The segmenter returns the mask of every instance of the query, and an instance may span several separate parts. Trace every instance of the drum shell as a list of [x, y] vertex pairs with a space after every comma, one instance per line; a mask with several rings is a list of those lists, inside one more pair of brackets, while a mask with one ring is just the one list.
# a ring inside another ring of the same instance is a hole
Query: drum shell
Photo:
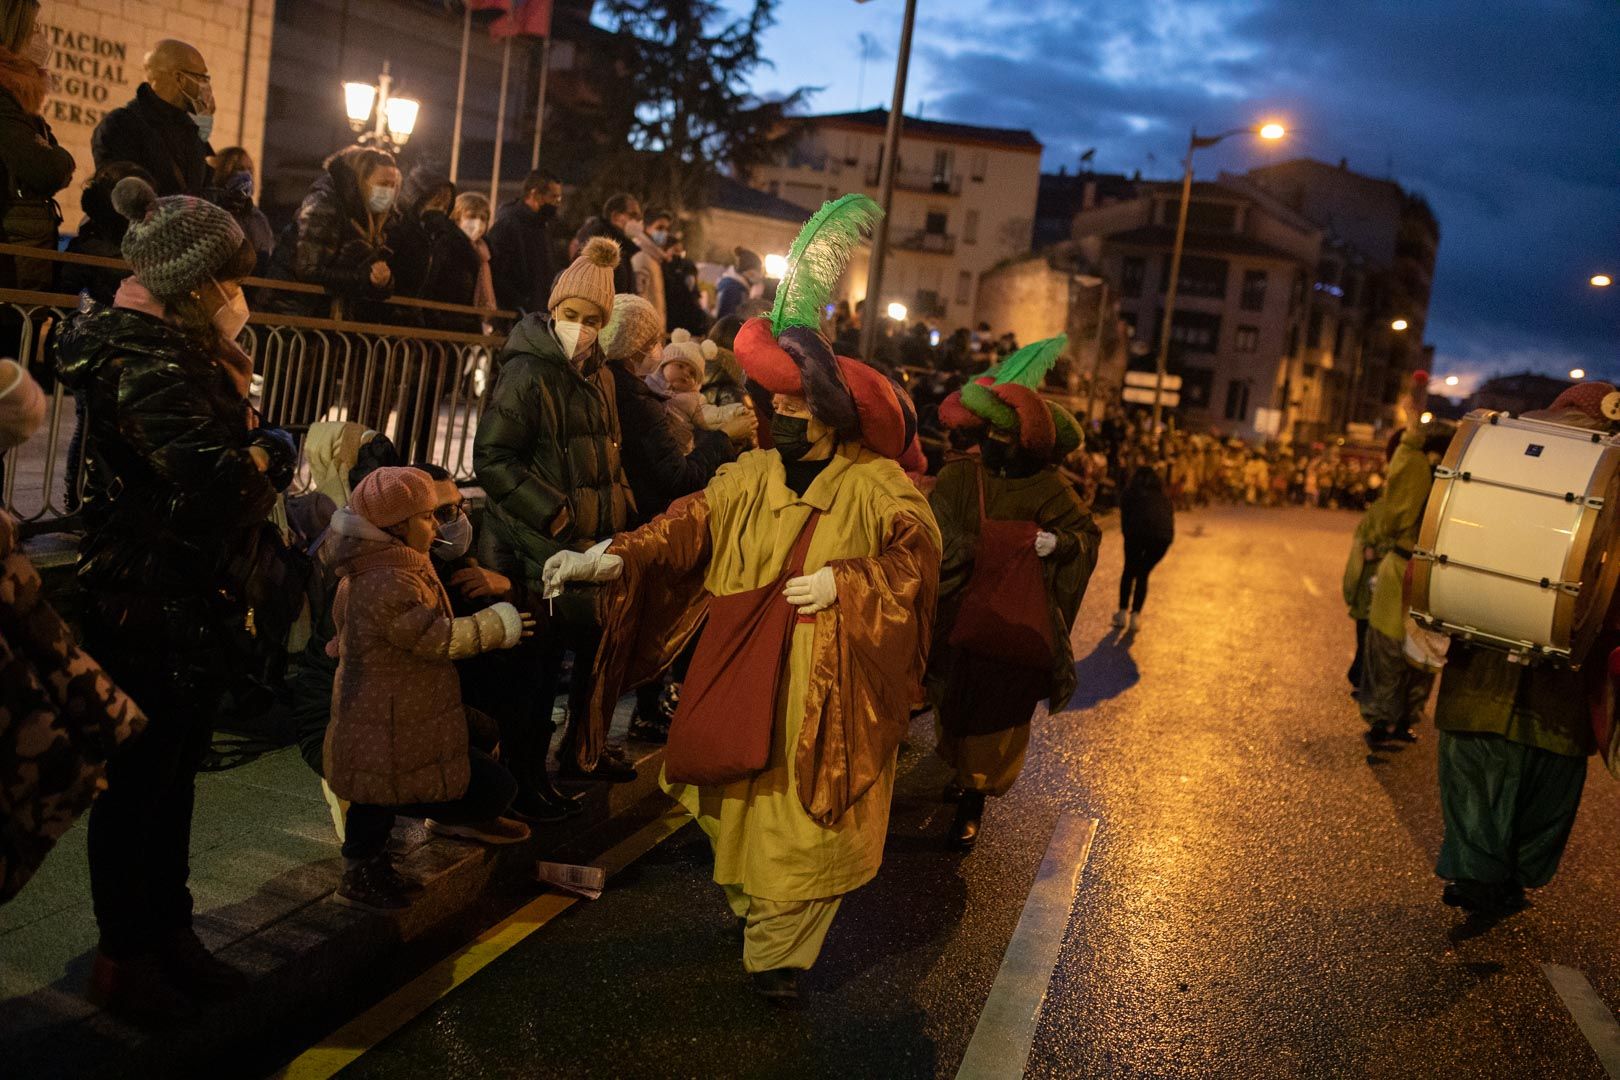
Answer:
[[[1414, 562], [1410, 610], [1420, 623], [1481, 644], [1579, 667], [1601, 627], [1620, 574], [1620, 558], [1610, 558], [1620, 529], [1620, 444], [1588, 430], [1481, 411], [1466, 417], [1448, 448], [1426, 506]], [[1557, 582], [1579, 582], [1578, 594], [1557, 588]], [[1604, 500], [1599, 508], [1581, 501], [1595, 496]]]

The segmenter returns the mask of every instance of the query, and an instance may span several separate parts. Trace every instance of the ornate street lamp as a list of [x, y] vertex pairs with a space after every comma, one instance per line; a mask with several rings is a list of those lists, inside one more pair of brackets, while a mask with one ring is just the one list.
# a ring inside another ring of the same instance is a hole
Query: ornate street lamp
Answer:
[[420, 102], [414, 99], [395, 96], [391, 93], [393, 80], [390, 74], [389, 63], [385, 61], [376, 85], [360, 82], [347, 82], [343, 84], [346, 111], [351, 127], [357, 134], [359, 144], [393, 152], [403, 147], [413, 133], [420, 109]]

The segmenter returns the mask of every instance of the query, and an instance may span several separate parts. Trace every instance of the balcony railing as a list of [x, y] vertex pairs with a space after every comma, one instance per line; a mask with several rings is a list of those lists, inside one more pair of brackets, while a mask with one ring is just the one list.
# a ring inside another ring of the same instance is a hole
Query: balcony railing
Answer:
[[[472, 444], [505, 337], [254, 312], [239, 341], [255, 362], [251, 401], [269, 423], [288, 429], [301, 442], [310, 425], [322, 421], [356, 422], [390, 437], [406, 461], [429, 461], [447, 469], [458, 482], [473, 481]], [[76, 427], [74, 398], [53, 377], [55, 338], [76, 314], [81, 301], [76, 295], [0, 289], [0, 321], [20, 332], [16, 359], [45, 385], [55, 382], [46, 422], [31, 439], [4, 455], [0, 505], [34, 532], [69, 514], [78, 502], [83, 476], [69, 474], [70, 448]], [[401, 299], [399, 307], [453, 312], [481, 318], [514, 317], [516, 313]], [[28, 250], [29, 256], [117, 268], [119, 261]], [[248, 279], [250, 285], [301, 292], [321, 291], [294, 283]], [[291, 494], [313, 487], [308, 468], [301, 461]], [[0, 255], [26, 250], [0, 244]]]
[[[960, 195], [962, 188], [962, 178], [961, 174], [943, 175], [928, 169], [908, 169], [902, 166], [896, 173], [895, 184], [899, 189], [942, 195]], [[866, 172], [866, 187], [877, 187], [881, 179], [881, 165], [868, 165]]]
[[914, 232], [897, 234], [891, 238], [891, 242], [896, 249], [949, 255], [954, 254], [957, 238], [953, 235], [919, 230]]

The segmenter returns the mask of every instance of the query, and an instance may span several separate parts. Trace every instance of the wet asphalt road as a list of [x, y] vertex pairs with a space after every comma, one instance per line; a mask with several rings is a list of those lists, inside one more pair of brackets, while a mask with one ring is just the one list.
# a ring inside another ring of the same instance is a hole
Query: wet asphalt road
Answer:
[[932, 731], [919, 721], [901, 767], [885, 864], [876, 882], [847, 899], [799, 1013], [772, 1011], [750, 993], [700, 835], [688, 827], [616, 879], [603, 899], [570, 909], [340, 1074], [348, 1080], [460, 1077], [948, 1077], [960, 1063], [1060, 811], [1101, 819], [1028, 1064], [1030, 1077], [1601, 1077], [1604, 1071], [1539, 967], [1544, 961], [1580, 969], [1609, 1005], [1620, 1003], [1619, 935], [1606, 918], [1620, 852], [1620, 788], [1595, 761], [1562, 872], [1521, 914], [1487, 928], [1441, 905], [1432, 867], [1441, 837], [1432, 728], [1418, 745], [1369, 756], [1343, 674], [1353, 644], [1337, 591], [1354, 516], [1330, 511], [1222, 509], [1183, 515], [1177, 544], [1155, 575], [1144, 629], [1123, 639], [1108, 630], [1121, 554], [1111, 531], [1075, 633], [1081, 686], [1072, 710], [1037, 723], [1029, 767], [1011, 794], [991, 804], [979, 849], [965, 858], [944, 853], [939, 842], [951, 814], [937, 799], [947, 771], [931, 754]]

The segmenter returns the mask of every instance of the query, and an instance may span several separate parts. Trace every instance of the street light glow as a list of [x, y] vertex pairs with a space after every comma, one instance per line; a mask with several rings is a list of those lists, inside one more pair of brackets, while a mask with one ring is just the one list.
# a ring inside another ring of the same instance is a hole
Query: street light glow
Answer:
[[343, 84], [347, 117], [357, 130], [364, 125], [370, 116], [378, 93], [377, 87], [369, 83], [355, 82], [347, 82]]
[[1444, 384], [1447, 386], [1454, 387], [1459, 385], [1460, 381], [1459, 377], [1455, 375], [1445, 377]]
[[891, 302], [887, 308], [887, 314], [892, 320], [903, 322], [907, 317], [908, 313], [908, 309], [905, 304], [897, 302]]
[[1407, 330], [1409, 325], [1408, 321], [1403, 318], [1397, 318], [1391, 322], [1390, 327], [1392, 331], [1401, 332]]
[[1282, 138], [1286, 135], [1286, 130], [1283, 125], [1273, 122], [1265, 124], [1259, 128], [1258, 134], [1261, 138], [1269, 140], [1278, 140]]
[[1420, 423], [1425, 425], [1431, 423], [1434, 418], [1433, 412], [1425, 411], [1420, 416]]
[[1589, 283], [1595, 287], [1604, 288], [1609, 287], [1612, 283], [1612, 277], [1607, 274], [1600, 273], [1594, 275], [1589, 279]]
[[781, 279], [785, 274], [787, 267], [787, 260], [785, 256], [778, 254], [767, 254], [764, 259], [764, 272], [768, 278]]
[[420, 102], [411, 98], [391, 97], [387, 101], [385, 110], [388, 131], [401, 146], [413, 133], [420, 108]]
[[1568, 372], [1570, 380], [1580, 381], [1586, 377], [1586, 371], [1581, 368], [1574, 368]]

